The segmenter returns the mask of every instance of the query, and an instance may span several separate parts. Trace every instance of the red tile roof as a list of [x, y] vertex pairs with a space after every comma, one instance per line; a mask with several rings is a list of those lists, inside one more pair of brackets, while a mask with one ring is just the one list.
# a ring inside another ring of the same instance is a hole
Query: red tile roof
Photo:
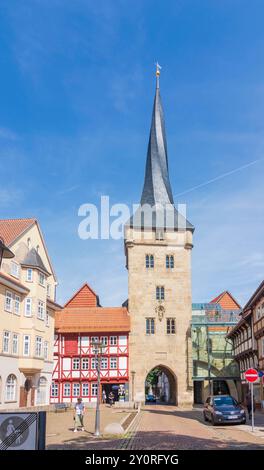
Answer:
[[130, 318], [127, 309], [123, 307], [83, 307], [81, 308], [64, 308], [61, 312], [56, 312], [55, 319], [55, 328], [58, 333], [85, 332], [89, 333], [118, 332], [130, 332]]
[[13, 242], [21, 235], [30, 227], [36, 222], [36, 219], [32, 218], [28, 218], [30, 219], [0, 219], [0, 236], [3, 240], [6, 245], [8, 246]]
[[97, 295], [87, 283], [85, 283], [67, 302], [64, 307], [75, 307], [95, 307], [98, 305], [97, 300]]
[[224, 291], [210, 302], [211, 303], [216, 303], [220, 305], [221, 305], [222, 308], [226, 310], [236, 310], [241, 309], [241, 307], [231, 294], [227, 291]]

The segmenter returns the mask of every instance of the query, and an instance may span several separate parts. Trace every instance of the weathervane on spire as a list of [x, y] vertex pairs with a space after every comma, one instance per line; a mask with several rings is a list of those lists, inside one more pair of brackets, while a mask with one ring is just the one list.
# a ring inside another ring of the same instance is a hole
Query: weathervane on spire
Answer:
[[159, 88], [159, 81], [160, 71], [162, 67], [160, 66], [158, 62], [155, 63], [156, 67], [156, 87]]

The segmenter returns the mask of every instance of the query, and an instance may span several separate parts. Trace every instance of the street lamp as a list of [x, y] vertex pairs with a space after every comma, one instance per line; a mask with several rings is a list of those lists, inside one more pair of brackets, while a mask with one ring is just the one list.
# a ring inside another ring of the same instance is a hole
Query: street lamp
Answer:
[[95, 430], [94, 435], [96, 436], [100, 436], [100, 369], [101, 357], [102, 351], [104, 347], [103, 343], [95, 340], [96, 341], [90, 342], [93, 347], [93, 351], [95, 355], [96, 364], [97, 376], [97, 400], [96, 407], [95, 426]]
[[4, 244], [4, 241], [1, 237], [0, 240], [0, 267], [1, 269], [2, 259], [5, 258], [12, 258], [14, 257], [14, 253]]

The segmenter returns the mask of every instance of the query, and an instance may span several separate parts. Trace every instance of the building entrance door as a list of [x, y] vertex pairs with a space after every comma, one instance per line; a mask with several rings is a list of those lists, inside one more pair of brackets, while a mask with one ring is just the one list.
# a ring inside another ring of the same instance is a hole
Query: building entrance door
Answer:
[[202, 381], [194, 381], [194, 403], [197, 404], [203, 404], [203, 394], [204, 382]]

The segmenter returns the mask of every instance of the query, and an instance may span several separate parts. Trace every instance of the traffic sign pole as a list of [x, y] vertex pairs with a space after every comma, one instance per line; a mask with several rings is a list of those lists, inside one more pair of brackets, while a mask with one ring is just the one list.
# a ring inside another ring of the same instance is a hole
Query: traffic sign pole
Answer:
[[252, 426], [252, 432], [254, 432], [254, 404], [253, 387], [253, 381], [251, 384], [251, 418], [252, 424], [251, 422]]

